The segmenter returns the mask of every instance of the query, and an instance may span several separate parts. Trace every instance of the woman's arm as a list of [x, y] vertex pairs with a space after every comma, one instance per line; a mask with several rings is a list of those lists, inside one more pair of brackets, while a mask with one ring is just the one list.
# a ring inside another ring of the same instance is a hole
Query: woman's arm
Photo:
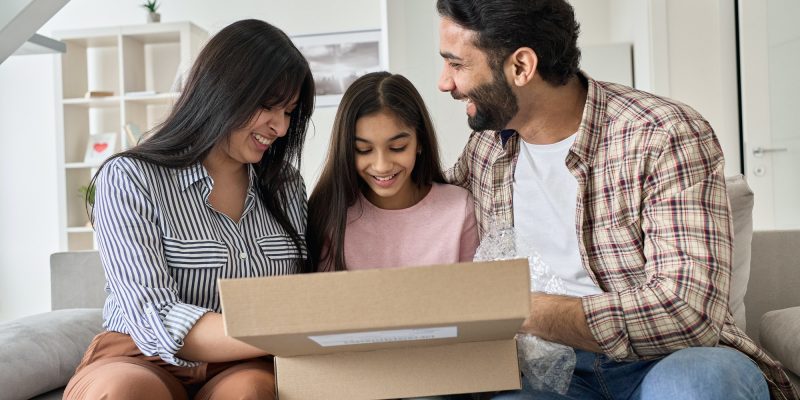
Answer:
[[179, 357], [189, 360], [209, 362], [224, 362], [264, 356], [269, 354], [264, 351], [225, 335], [222, 313], [208, 312], [199, 319], [185, 337], [183, 347], [176, 353]]

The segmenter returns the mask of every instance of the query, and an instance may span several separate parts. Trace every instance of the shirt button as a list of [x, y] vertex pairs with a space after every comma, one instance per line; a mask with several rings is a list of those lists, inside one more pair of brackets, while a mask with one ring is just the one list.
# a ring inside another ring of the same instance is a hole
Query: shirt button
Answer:
[[241, 252], [239, 255], [240, 258], [242, 259], [246, 259], [247, 257], [247, 253], [245, 252]]

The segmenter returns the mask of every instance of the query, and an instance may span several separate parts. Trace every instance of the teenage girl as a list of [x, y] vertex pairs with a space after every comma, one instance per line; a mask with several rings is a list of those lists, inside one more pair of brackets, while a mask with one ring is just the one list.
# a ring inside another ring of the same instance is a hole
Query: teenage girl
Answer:
[[384, 72], [369, 73], [355, 81], [345, 92], [336, 115], [328, 154], [323, 172], [309, 200], [309, 230], [308, 239], [312, 260], [320, 271], [333, 271], [427, 265], [471, 261], [478, 243], [478, 237], [472, 197], [465, 189], [444, 183], [436, 137], [430, 117], [419, 93], [405, 77]]

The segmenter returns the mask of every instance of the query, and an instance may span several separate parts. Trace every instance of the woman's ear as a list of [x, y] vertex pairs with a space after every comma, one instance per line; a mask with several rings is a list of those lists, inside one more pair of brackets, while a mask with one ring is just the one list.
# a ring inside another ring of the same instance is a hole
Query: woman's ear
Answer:
[[526, 47], [521, 47], [509, 56], [507, 64], [507, 68], [510, 72], [513, 83], [517, 86], [524, 86], [531, 81], [536, 73], [536, 70], [538, 66], [538, 57], [533, 49]]

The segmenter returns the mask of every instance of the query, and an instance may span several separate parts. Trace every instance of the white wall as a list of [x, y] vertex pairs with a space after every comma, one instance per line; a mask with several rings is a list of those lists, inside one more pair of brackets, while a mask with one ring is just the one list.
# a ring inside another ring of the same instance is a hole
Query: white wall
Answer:
[[[0, 321], [49, 309], [49, 284], [48, 255], [58, 250], [56, 175], [54, 73], [53, 56], [11, 57], [0, 66], [0, 188], [0, 295]], [[732, 2], [723, 0], [571, 0], [582, 27], [581, 46], [627, 41], [633, 43], [637, 87], [676, 98], [694, 107], [709, 119], [719, 135], [728, 159], [728, 173], [738, 172], [738, 120], [736, 106]], [[204, 0], [169, 0], [161, 6], [162, 22], [189, 20], [212, 33], [233, 21], [244, 18], [260, 18], [279, 26], [290, 35], [381, 28], [381, 0], [330, 1], [326, 0], [230, 0], [223, 2]], [[391, 60], [393, 71], [407, 74], [421, 91], [437, 122], [445, 165], [452, 163], [466, 140], [468, 132], [462, 104], [437, 91], [435, 86], [441, 64], [438, 54], [437, 20], [432, 0], [386, 0], [393, 11], [388, 20], [396, 24], [412, 24], [422, 21], [419, 29], [406, 29], [405, 39], [395, 37], [397, 50]], [[45, 35], [60, 30], [143, 23], [146, 18], [139, 0], [72, 0], [39, 31]], [[315, 112], [304, 161], [303, 173], [311, 189], [323, 160], [335, 109], [326, 107]], [[35, 146], [34, 152], [20, 151]]]
[[737, 91], [734, 2], [727, 0], [670, 0], [666, 2], [667, 8], [669, 96], [686, 103], [696, 109], [711, 123], [720, 141], [726, 160], [726, 175], [738, 174], [741, 170]]
[[48, 310], [50, 304], [49, 289], [49, 254], [58, 248], [58, 232], [56, 164], [54, 106], [54, 55], [33, 55], [21, 57], [12, 56], [0, 65], [0, 321], [13, 317]]

